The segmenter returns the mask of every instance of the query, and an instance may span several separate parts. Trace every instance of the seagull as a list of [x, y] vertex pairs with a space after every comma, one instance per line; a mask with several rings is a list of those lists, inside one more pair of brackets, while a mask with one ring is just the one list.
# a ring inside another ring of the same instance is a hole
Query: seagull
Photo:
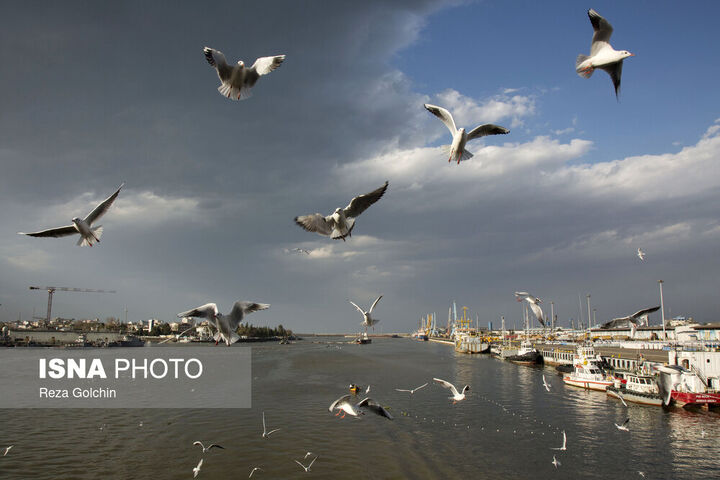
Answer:
[[610, 37], [613, 32], [613, 28], [607, 20], [601, 16], [595, 10], [591, 9], [587, 12], [594, 31], [591, 47], [590, 56], [579, 54], [576, 60], [576, 71], [578, 75], [584, 78], [589, 78], [597, 67], [604, 70], [609, 74], [613, 82], [617, 99], [621, 80], [623, 61], [626, 58], [635, 55], [625, 50], [617, 51], [609, 44]]
[[315, 454], [313, 452], [309, 452], [308, 450], [303, 458], [306, 459], [308, 456], [313, 455]]
[[645, 473], [641, 471], [638, 471], [638, 473], [641, 477], [645, 478]]
[[637, 252], [637, 256], [639, 257], [641, 261], [644, 261], [646, 253], [640, 248], [638, 248]]
[[563, 437], [563, 443], [562, 447], [556, 448], [550, 448], [554, 450], [566, 451], [566, 434], [564, 430], [562, 431]]
[[625, 431], [629, 431], [627, 424], [628, 424], [630, 420], [629, 416], [622, 425], [615, 424], [615, 425], [618, 429], [619, 430]]
[[355, 406], [357, 407], [366, 409], [380, 416], [393, 420], [392, 415], [382, 406], [371, 398], [367, 397], [361, 401]]
[[306, 472], [308, 472], [310, 469], [315, 460], [317, 460], [318, 457], [316, 456], [310, 463], [306, 468], [302, 463], [298, 462], [300, 461], [295, 460], [296, 463], [302, 467], [305, 471]]
[[368, 385], [366, 389], [365, 394], [368, 394], [370, 391], [370, 385]]
[[618, 397], [621, 401], [625, 407], [628, 407], [627, 403], [626, 403], [622, 394], [620, 391], [615, 392], [617, 393]]
[[625, 326], [629, 323], [633, 324], [636, 327], [643, 324], [648, 325], [648, 315], [660, 309], [660, 306], [657, 306], [640, 310], [629, 316], [616, 318], [602, 325], [600, 328], [605, 329]]
[[427, 383], [424, 384], [411, 390], [403, 389], [395, 389], [396, 391], [403, 392], [408, 392], [412, 395], [418, 390], [423, 388], [427, 386], [429, 384]]
[[113, 194], [98, 205], [84, 219], [77, 217], [72, 218], [72, 225], [58, 227], [31, 233], [18, 232], [18, 234], [36, 237], [63, 237], [76, 234], [80, 234], [80, 238], [77, 243], [78, 246], [88, 246], [92, 247], [94, 242], [99, 242], [103, 232], [103, 227], [100, 225], [93, 228], [92, 224], [101, 218], [109, 209], [117, 197], [124, 184], [124, 182]]
[[249, 98], [252, 94], [251, 89], [258, 80], [260, 76], [266, 75], [278, 68], [285, 59], [286, 55], [280, 55], [257, 58], [251, 67], [246, 68], [243, 61], [238, 61], [237, 65], [229, 66], [223, 53], [209, 47], [204, 47], [203, 51], [209, 64], [216, 69], [221, 84], [218, 88], [220, 94], [233, 100], [243, 100]]
[[259, 470], [260, 471], [264, 471], [264, 470], [258, 467], [254, 467], [250, 473], [248, 478], [251, 478], [255, 472], [255, 471]]
[[543, 373], [542, 377], [543, 381], [543, 385], [548, 392], [550, 391], [550, 385], [548, 384], [547, 383]]
[[374, 308], [379, 301], [384, 295], [380, 295], [374, 302], [368, 311], [364, 311], [356, 304], [350, 300], [348, 300], [363, 316], [363, 320], [362, 324], [365, 328], [370, 327], [374, 327], [375, 324], [379, 323], [379, 319], [373, 319], [371, 315]]
[[465, 399], [465, 392], [470, 389], [469, 385], [465, 385], [462, 390], [462, 393], [459, 393], [455, 386], [449, 382], [438, 378], [433, 378], [433, 380], [437, 382], [442, 386], [450, 390], [453, 396], [448, 398], [453, 399], [453, 404], [454, 404]]
[[424, 103], [424, 107], [443, 122], [450, 131], [453, 137], [452, 143], [449, 147], [449, 162], [455, 159], [459, 165], [460, 161], [467, 160], [473, 157], [473, 154], [465, 150], [465, 146], [468, 141], [485, 136], [501, 134], [508, 134], [509, 130], [503, 127], [492, 124], [487, 124], [481, 125], [475, 128], [468, 133], [464, 128], [457, 129], [453, 118], [450, 112], [444, 108]]
[[561, 465], [561, 462], [557, 460], [555, 456], [553, 456], [553, 461], [551, 462], [555, 467], [557, 470], [557, 467]]
[[540, 299], [526, 292], [515, 292], [515, 296], [518, 301], [524, 300], [528, 302], [532, 311], [542, 326], [544, 327], [545, 323], [543, 313], [541, 308], [538, 304], [543, 302]]
[[273, 433], [281, 429], [278, 429], [280, 428], [272, 430], [268, 432], [267, 431], [266, 427], [264, 411], [263, 412], [263, 431], [262, 436], [263, 438], [267, 438]]
[[234, 305], [230, 315], [219, 314], [216, 303], [209, 303], [191, 310], [177, 314], [178, 317], [199, 317], [209, 319], [217, 331], [214, 335], [216, 346], [221, 339], [226, 343], [227, 347], [241, 339], [236, 332], [237, 328], [247, 314], [260, 310], [264, 310], [269, 308], [270, 304], [265, 304], [249, 302], [242, 302], [238, 301]]
[[214, 447], [221, 449], [225, 449], [221, 445], [215, 444], [211, 444], [207, 447], [205, 447], [203, 443], [199, 441], [195, 441], [194, 443], [193, 441], [193, 445], [198, 445], [202, 447], [202, 453], [206, 453], [207, 452]]
[[196, 478], [200, 471], [203, 463], [203, 459], [200, 459], [200, 460], [196, 467], [193, 468], [193, 478]]
[[14, 445], [9, 445], [11, 446], [6, 447], [4, 452], [3, 455], [4, 456], [6, 456], [10, 450], [11, 449], [12, 449]]
[[349, 394], [341, 397], [336, 400], [330, 405], [329, 410], [331, 412], [336, 409], [340, 411], [334, 416], [339, 416], [341, 410], [343, 414], [341, 418], [345, 418], [346, 413], [356, 417], [364, 412], [358, 410], [355, 405], [350, 402], [351, 397]]
[[346, 237], [350, 236], [354, 227], [356, 218], [368, 208], [382, 197], [387, 189], [389, 183], [387, 180], [382, 186], [375, 190], [366, 194], [360, 195], [352, 199], [344, 209], [336, 208], [332, 214], [325, 216], [319, 213], [295, 217], [294, 221], [305, 230], [311, 232], [315, 232], [324, 236], [329, 236], [333, 239], [342, 239], [344, 242]]

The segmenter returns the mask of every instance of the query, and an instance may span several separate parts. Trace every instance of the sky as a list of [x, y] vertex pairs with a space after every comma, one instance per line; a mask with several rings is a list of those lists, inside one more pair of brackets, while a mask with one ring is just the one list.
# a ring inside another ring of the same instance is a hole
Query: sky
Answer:
[[[247, 317], [254, 325], [282, 325], [297, 332], [358, 332], [362, 318], [347, 299], [367, 308], [378, 295], [385, 295], [374, 311], [384, 332], [412, 331], [421, 316], [435, 311], [443, 324], [453, 300], [484, 324], [520, 324], [521, 308], [512, 293], [521, 289], [541, 298], [546, 311], [552, 301], [561, 327], [585, 313], [588, 293], [598, 323], [659, 304], [658, 280], [663, 279], [665, 317], [690, 316], [701, 322], [718, 321], [720, 246], [720, 92], [715, 19], [720, 15], [720, 3], [706, 0], [681, 9], [676, 2], [626, 1], [426, 1], [102, 2], [15, 2], [4, 6], [0, 24], [0, 167], [0, 322], [45, 315], [47, 293], [28, 290], [31, 285], [113, 290], [118, 293], [55, 293], [52, 315], [68, 318], [118, 318], [174, 320], [176, 313], [213, 301], [226, 313], [237, 299], [271, 304], [270, 309]], [[219, 79], [202, 54], [204, 45], [223, 51], [229, 62], [279, 54], [288, 55], [280, 68], [259, 80], [250, 99], [235, 103], [218, 94]], [[625, 61], [619, 102], [605, 71], [583, 80], [573, 71], [577, 54], [588, 54], [592, 32], [586, 10], [594, 8], [614, 26], [613, 46], [636, 54]], [[388, 193], [360, 217], [347, 243], [306, 232], [293, 223], [294, 216], [344, 208], [353, 196], [374, 190], [388, 180]], [[69, 224], [112, 193], [124, 181], [126, 186], [101, 222], [105, 230], [99, 246], [80, 248], [73, 238], [43, 239], [16, 234]], [[447, 128], [422, 107], [427, 102], [450, 109], [459, 127], [494, 123], [510, 128], [510, 134], [469, 141], [472, 160], [449, 164], [440, 147], [451, 142]], [[311, 250], [310, 255], [287, 253], [295, 247]], [[647, 252], [644, 263], [636, 256], [638, 246]]]

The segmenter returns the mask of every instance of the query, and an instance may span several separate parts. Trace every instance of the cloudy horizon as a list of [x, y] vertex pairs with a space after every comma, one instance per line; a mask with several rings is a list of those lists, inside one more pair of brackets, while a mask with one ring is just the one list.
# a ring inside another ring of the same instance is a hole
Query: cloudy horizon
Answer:
[[[592, 6], [614, 25], [613, 46], [637, 53], [625, 62], [619, 103], [604, 71], [582, 80], [573, 71], [575, 55], [588, 52], [592, 30], [584, 6], [568, 1], [546, 4], [426, 1], [422, 2], [344, 2], [182, 3], [171, 9], [160, 4], [71, 2], [12, 5], [0, 21], [0, 57], [9, 67], [2, 76], [0, 215], [0, 322], [45, 315], [47, 294], [28, 290], [30, 284], [116, 290], [116, 294], [58, 292], [54, 297], [53, 317], [118, 318], [174, 320], [176, 313], [213, 301], [225, 313], [237, 299], [269, 303], [272, 307], [247, 319], [255, 325], [282, 325], [297, 332], [359, 331], [361, 318], [347, 299], [365, 307], [383, 293], [375, 312], [384, 332], [411, 331], [421, 316], [436, 312], [442, 325], [453, 300], [479, 316], [481, 325], [519, 322], [521, 310], [512, 293], [523, 289], [554, 305], [561, 327], [578, 318], [588, 293], [599, 323], [659, 304], [658, 280], [664, 280], [665, 317], [690, 316], [701, 322], [716, 322], [720, 226], [715, 207], [720, 199], [720, 122], [712, 19], [719, 6], [677, 11], [671, 3], [631, 5], [604, 0]], [[228, 60], [252, 63], [259, 56], [287, 54], [284, 65], [257, 83], [251, 99], [235, 103], [217, 94], [218, 78], [203, 58], [204, 45], [223, 51]], [[378, 187], [388, 180], [386, 195], [362, 215], [347, 243], [300, 230], [293, 217], [345, 207], [352, 197]], [[123, 182], [127, 183], [101, 223], [105, 229], [99, 246], [78, 248], [72, 238], [41, 239], [16, 234], [68, 224], [71, 217], [85, 215]], [[422, 107], [427, 102], [450, 109], [459, 127], [492, 122], [510, 128], [510, 134], [469, 141], [474, 158], [459, 165], [448, 163], [441, 146], [451, 142], [447, 128]], [[548, 47], [535, 52], [527, 46], [540, 36]], [[287, 253], [295, 247], [310, 250], [309, 256]], [[639, 246], [648, 253], [644, 263], [635, 255]]]

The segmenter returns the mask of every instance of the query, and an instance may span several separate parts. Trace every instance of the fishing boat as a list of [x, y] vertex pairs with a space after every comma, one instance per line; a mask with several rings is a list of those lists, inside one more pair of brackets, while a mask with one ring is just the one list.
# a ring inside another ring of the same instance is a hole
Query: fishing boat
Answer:
[[618, 379], [615, 379], [615, 384], [607, 387], [606, 391], [607, 395], [616, 398], [620, 398], [626, 401], [645, 405], [662, 406], [662, 397], [660, 393], [658, 385], [653, 376], [628, 373], [624, 377], [625, 383]]
[[614, 385], [613, 378], [607, 375], [594, 363], [585, 360], [585, 363], [574, 362], [574, 371], [564, 376], [563, 381], [568, 385], [592, 390], [605, 391], [610, 386]]
[[658, 385], [665, 405], [674, 404], [679, 407], [692, 406], [702, 406], [707, 407], [716, 406], [720, 406], [720, 393], [716, 390], [708, 388], [707, 383], [694, 371], [688, 370], [682, 367], [675, 365], [666, 365], [658, 367]]

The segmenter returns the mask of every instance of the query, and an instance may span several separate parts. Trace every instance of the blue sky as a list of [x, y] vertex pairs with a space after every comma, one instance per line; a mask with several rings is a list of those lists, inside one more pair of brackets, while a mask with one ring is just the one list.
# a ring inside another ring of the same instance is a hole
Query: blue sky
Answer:
[[[426, 2], [183, 2], [172, 8], [138, 2], [25, 3], [10, 6], [0, 20], [0, 58], [8, 67], [0, 78], [0, 161], [4, 174], [0, 178], [0, 321], [43, 313], [47, 296], [27, 289], [30, 284], [118, 290], [115, 295], [56, 294], [54, 313], [66, 317], [122, 317], [126, 306], [130, 320], [172, 319], [176, 313], [212, 301], [225, 311], [238, 299], [272, 304], [249, 319], [257, 324], [282, 324], [297, 331], [353, 331], [361, 319], [347, 299], [366, 306], [379, 294], [385, 295], [376, 312], [384, 331], [408, 331], [425, 312], [444, 314], [453, 300], [479, 314], [482, 323], [520, 315], [512, 293], [521, 289], [555, 303], [561, 325], [578, 316], [577, 296], [591, 294], [599, 322], [659, 303], [657, 279], [664, 278], [668, 315], [690, 315], [703, 322], [716, 320], [720, 226], [716, 211], [720, 189], [717, 167], [720, 151], [718, 73], [714, 21], [720, 8], [716, 2], [697, 2], [690, 8], [671, 2]], [[205, 45], [221, 50], [230, 61], [283, 53], [288, 57], [277, 71], [260, 80], [251, 99], [234, 103], [217, 94], [218, 79], [201, 54]], [[574, 74], [575, 56], [588, 53], [592, 30], [586, 11], [592, 6], [614, 26], [612, 45], [637, 54], [625, 61], [619, 103], [608, 75], [599, 70], [587, 81]], [[291, 220], [297, 215], [330, 211], [390, 180], [387, 195], [360, 217], [352, 239], [342, 244], [301, 230]], [[66, 224], [74, 215], [83, 215], [124, 181], [126, 186], [103, 222], [106, 231], [98, 248], [78, 248], [71, 239], [35, 239], [15, 233]], [[510, 135], [473, 140], [467, 147], [476, 157], [460, 165], [448, 164], [439, 148], [450, 141], [448, 130], [422, 107], [427, 102], [452, 110], [459, 127], [493, 122], [510, 128]], [[296, 246], [313, 250], [309, 257], [285, 253]], [[644, 263], [634, 255], [639, 246], [649, 254]]]

